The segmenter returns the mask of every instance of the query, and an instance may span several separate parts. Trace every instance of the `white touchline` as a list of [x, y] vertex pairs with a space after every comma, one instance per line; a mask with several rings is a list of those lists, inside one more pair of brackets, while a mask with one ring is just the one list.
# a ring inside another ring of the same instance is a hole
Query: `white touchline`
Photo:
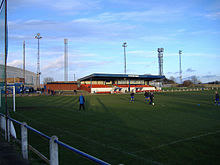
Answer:
[[[65, 132], [74, 136], [76, 136], [91, 142], [95, 144], [101, 145], [103, 147], [107, 148], [120, 152], [124, 154], [129, 155], [136, 158], [144, 160], [145, 162], [149, 162], [153, 164], [159, 165], [163, 165], [163, 164], [157, 161], [152, 160], [148, 159], [145, 158], [134, 154], [134, 153], [124, 151], [115, 147], [110, 146], [103, 143], [101, 143], [93, 139], [85, 137], [86, 136], [82, 136], [78, 134], [65, 130], [64, 129], [56, 128], [58, 130], [62, 130], [60, 131]], [[54, 129], [54, 127], [52, 126], [50, 126], [41, 122], [36, 121], [38, 120], [32, 119], [31, 120], [31, 121], [39, 124], [44, 125], [48, 127], [50, 127]], [[29, 118], [23, 115], [19, 114], [21, 116], [25, 118]]]
[[180, 142], [189, 141], [193, 139], [195, 139], [206, 136], [211, 135], [217, 134], [220, 133], [220, 130], [216, 130], [218, 131], [210, 132], [203, 134], [198, 135], [186, 138], [177, 140], [175, 141], [173, 141], [169, 143], [158, 145], [160, 146], [153, 147], [149, 149], [141, 150], [132, 152], [132, 153], [136, 153], [146, 151], [150, 151], [161, 148], [167, 146], [175, 144]]

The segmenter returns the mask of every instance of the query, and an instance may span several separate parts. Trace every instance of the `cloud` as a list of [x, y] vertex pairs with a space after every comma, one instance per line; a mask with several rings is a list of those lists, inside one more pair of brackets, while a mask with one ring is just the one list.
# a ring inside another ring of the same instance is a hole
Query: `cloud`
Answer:
[[[77, 76], [79, 78], [84, 75], [91, 74], [91, 73], [94, 69], [97, 73], [98, 72], [107, 66], [110, 62], [106, 60], [96, 59], [93, 58], [98, 55], [91, 53], [74, 52], [70, 52], [68, 58], [69, 56], [68, 63], [68, 70], [69, 80], [72, 79], [73, 79], [73, 74], [78, 73]], [[46, 54], [52, 57], [48, 58], [50, 59], [45, 59], [41, 65], [43, 66], [41, 70], [42, 73], [42, 77], [48, 77], [48, 76], [52, 77], [56, 80], [63, 80], [64, 74], [64, 59], [63, 55], [57, 56], [52, 56], [49, 54], [54, 52], [47, 52]]]
[[60, 57], [54, 60], [51, 61], [53, 62], [48, 62], [48, 64], [43, 67], [42, 70], [43, 71], [47, 71], [45, 72], [52, 71], [56, 71], [62, 69], [64, 66], [64, 61], [63, 57]]
[[22, 68], [23, 62], [22, 60], [14, 60], [12, 61], [7, 63], [8, 66], [12, 66], [20, 68]]
[[171, 75], [175, 74], [179, 74], [179, 72], [168, 72], [165, 74], [171, 74]]
[[91, 40], [99, 40], [97, 41], [104, 40], [108, 40], [108, 41], [126, 37], [126, 38], [133, 34], [133, 30], [137, 27], [135, 25], [131, 25], [126, 23], [122, 23], [112, 22], [114, 23], [107, 22], [109, 23], [90, 21], [86, 19], [79, 19], [67, 21], [37, 20], [30, 19], [32, 20], [15, 20], [10, 22], [9, 31], [9, 36], [13, 36], [10, 39], [18, 40], [25, 39], [26, 35], [28, 38], [27, 39], [32, 39], [36, 32], [40, 32], [42, 35], [44, 40], [47, 39], [53, 40], [58, 38], [58, 39], [66, 37], [70, 40], [86, 41]]
[[[103, 68], [103, 66], [107, 66], [108, 63], [109, 65], [109, 61], [105, 60], [98, 59], [89, 59], [90, 57], [93, 58], [98, 55], [91, 53], [87, 53], [73, 52], [69, 54], [68, 65], [69, 74], [70, 73], [74, 72], [77, 70], [79, 72], [83, 72], [85, 69], [86, 71], [90, 70], [95, 67], [96, 69]], [[58, 56], [51, 57], [50, 60], [44, 60], [42, 64], [42, 74], [45, 78], [46, 77], [49, 75], [55, 78], [56, 80], [58, 72], [60, 76], [58, 77], [63, 77], [64, 65], [64, 59], [63, 55], [59, 55], [61, 56], [56, 57]], [[47, 55], [54, 52], [48, 52], [44, 54], [48, 54]]]
[[146, 36], [140, 37], [140, 39], [145, 41], [148, 42], [163, 42], [167, 41], [167, 42], [173, 39], [171, 36], [159, 35], [148, 35]]
[[[8, 66], [11, 66], [23, 69], [23, 61], [21, 60], [14, 60], [12, 61], [7, 63]], [[26, 63], [25, 70], [27, 70], [29, 71], [36, 72], [32, 69], [34, 68], [34, 64], [32, 63]]]
[[9, 3], [10, 8], [14, 9], [13, 10], [23, 7], [31, 7], [38, 6], [42, 3], [41, 8], [46, 8], [50, 10], [52, 9], [58, 11], [63, 11], [59, 13], [66, 14], [75, 14], [83, 10], [91, 10], [98, 9], [100, 1], [96, 0], [91, 1], [89, 0], [79, 0], [81, 1], [75, 0], [64, 0], [60, 1], [54, 0], [16, 0], [10, 0]]
[[159, 11], [158, 8], [153, 8], [149, 9], [140, 11], [136, 11], [120, 12], [104, 12], [98, 15], [92, 17], [80, 18], [73, 21], [78, 22], [100, 22], [104, 23], [105, 22], [122, 22], [126, 21], [137, 22], [159, 22], [159, 23], [168, 21], [172, 20], [176, 20], [181, 14], [182, 13], [179, 9], [173, 10], [169, 10], [166, 8], [161, 8]]
[[219, 75], [211, 74], [212, 75], [208, 74], [210, 75], [203, 75], [199, 77], [202, 82], [204, 83], [216, 81], [220, 81], [220, 76]]
[[191, 72], [190, 73], [197, 71], [192, 69], [193, 68], [189, 68], [185, 71], [187, 72]]
[[215, 12], [203, 15], [206, 16], [204, 17], [214, 20], [220, 19], [220, 11], [216, 12]]
[[175, 32], [179, 33], [182, 33], [188, 31], [186, 29], [182, 28], [183, 29], [179, 29]]
[[185, 54], [184, 50], [182, 56], [193, 57], [201, 57], [216, 58], [220, 58], [220, 56], [217, 54], [203, 53], [201, 53], [197, 52], [199, 53], [194, 53], [186, 52]]
[[60, 1], [55, 1], [55, 2], [53, 1], [49, 4], [48, 5], [53, 8], [59, 10], [66, 12], [65, 11], [71, 12], [70, 11], [78, 10], [77, 11], [81, 10], [85, 10], [98, 9], [99, 7], [99, 1], [95, 0], [91, 1], [85, 0], [79, 0], [81, 1], [75, 0], [64, 0]]
[[203, 75], [205, 76], [201, 76], [201, 78], [209, 78], [207, 79], [211, 78], [212, 78], [212, 79], [217, 77], [217, 75]]
[[154, 56], [158, 53], [155, 51], [149, 51], [139, 50], [135, 50], [133, 51], [128, 51], [127, 54], [130, 55], [137, 57], [156, 57]]

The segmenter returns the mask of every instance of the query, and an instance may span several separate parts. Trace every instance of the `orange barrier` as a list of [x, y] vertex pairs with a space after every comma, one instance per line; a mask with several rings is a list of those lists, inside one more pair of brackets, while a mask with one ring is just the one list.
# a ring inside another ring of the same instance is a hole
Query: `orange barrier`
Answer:
[[62, 90], [60, 91], [65, 90], [77, 90], [77, 88], [78, 88], [76, 84], [46, 84], [46, 88], [48, 91], [48, 89], [56, 91]]

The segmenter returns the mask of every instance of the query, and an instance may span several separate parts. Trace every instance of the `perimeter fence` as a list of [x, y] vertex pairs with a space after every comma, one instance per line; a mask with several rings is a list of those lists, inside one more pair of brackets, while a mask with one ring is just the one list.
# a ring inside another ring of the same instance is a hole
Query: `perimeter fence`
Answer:
[[[0, 113], [0, 129], [4, 131], [0, 134], [5, 134], [5, 140], [8, 134], [9, 136], [8, 140], [10, 143], [11, 138], [12, 138], [17, 142], [21, 144], [21, 149], [23, 158], [27, 160], [28, 160], [29, 156], [29, 152], [28, 151], [30, 150], [37, 155], [45, 162], [48, 164], [53, 165], [59, 165], [59, 153], [58, 146], [60, 146], [77, 154], [97, 164], [104, 165], [110, 165], [110, 164], [104, 161], [77, 149], [61, 141], [59, 141], [57, 136], [53, 136], [51, 137], [37, 130], [32, 127], [27, 125], [25, 122], [21, 122], [14, 119], [10, 117], [6, 118], [5, 114]], [[49, 141], [49, 158], [48, 158], [35, 148], [29, 144], [28, 143], [28, 139], [29, 139], [28, 135], [28, 131], [32, 132], [36, 134], [44, 139]], [[14, 128], [13, 124], [16, 124], [20, 126], [20, 139], [17, 138]], [[8, 132], [6, 132], [6, 125], [10, 125], [9, 126]]]

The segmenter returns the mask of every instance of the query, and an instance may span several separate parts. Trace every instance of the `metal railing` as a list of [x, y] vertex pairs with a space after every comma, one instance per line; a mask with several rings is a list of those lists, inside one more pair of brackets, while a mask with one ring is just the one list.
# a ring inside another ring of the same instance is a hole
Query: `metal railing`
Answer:
[[183, 89], [185, 88], [181, 89], [176, 88], [178, 89], [168, 89], [164, 90], [166, 89], [161, 90], [161, 92], [181, 92], [196, 91], [201, 91], [214, 90], [218, 90], [218, 86], [217, 88], [189, 88]]
[[[58, 154], [58, 145], [59, 145], [71, 151], [76, 153], [81, 156], [98, 164], [103, 165], [110, 165], [110, 164], [102, 160], [88, 154], [73, 147], [58, 140], [57, 136], [54, 136], [50, 137], [43, 133], [29, 126], [25, 123], [23, 123], [14, 119], [10, 117], [6, 118], [6, 117], [4, 114], [0, 113], [0, 116], [2, 116], [8, 124], [9, 128], [11, 127], [10, 121], [15, 123], [21, 126], [21, 140], [16, 140], [21, 142], [21, 149], [23, 158], [27, 160], [28, 160], [28, 149], [32, 150], [35, 154], [37, 154], [40, 158], [46, 162], [51, 165], [59, 165]], [[32, 132], [36, 133], [46, 139], [49, 140], [49, 151], [50, 159], [49, 159], [34, 148], [30, 145], [28, 143], [28, 130], [32, 131]], [[11, 137], [10, 136], [10, 129], [4, 129], [5, 130], [5, 136]], [[7, 133], [6, 130], [7, 130], [9, 131]], [[10, 138], [7, 139], [10, 141]]]

